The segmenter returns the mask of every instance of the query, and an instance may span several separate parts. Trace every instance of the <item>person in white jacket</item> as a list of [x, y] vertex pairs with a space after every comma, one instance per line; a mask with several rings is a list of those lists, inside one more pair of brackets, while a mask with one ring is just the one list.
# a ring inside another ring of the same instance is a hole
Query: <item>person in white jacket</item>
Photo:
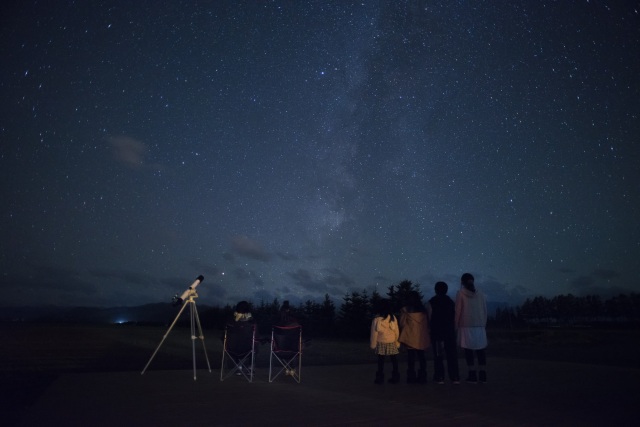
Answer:
[[374, 383], [379, 384], [384, 383], [384, 366], [385, 356], [389, 356], [392, 364], [392, 375], [388, 382], [394, 384], [398, 382], [400, 378], [398, 365], [399, 343], [399, 333], [398, 322], [391, 309], [391, 302], [387, 299], [381, 300], [378, 308], [376, 317], [372, 321], [371, 325], [370, 344], [370, 348], [376, 350], [378, 367]]
[[[469, 273], [464, 273], [461, 278], [461, 283], [462, 287], [456, 296], [455, 309], [455, 325], [458, 332], [458, 343], [464, 351], [468, 372], [467, 382], [474, 383], [480, 382], [484, 384], [487, 380], [486, 373], [486, 357], [485, 350], [488, 344], [486, 333], [487, 313], [486, 299], [483, 293], [476, 289], [474, 282], [474, 277]], [[474, 361], [476, 357], [478, 362], [479, 378], [476, 372]]]

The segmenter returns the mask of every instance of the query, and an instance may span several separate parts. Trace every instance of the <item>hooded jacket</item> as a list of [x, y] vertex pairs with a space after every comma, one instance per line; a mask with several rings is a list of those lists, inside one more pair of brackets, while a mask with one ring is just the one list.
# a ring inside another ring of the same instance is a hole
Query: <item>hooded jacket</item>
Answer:
[[411, 311], [406, 307], [402, 307], [400, 315], [400, 327], [401, 331], [399, 341], [408, 347], [413, 349], [424, 350], [430, 346], [430, 341], [428, 319], [427, 314], [423, 311]]
[[398, 324], [394, 317], [388, 315], [385, 319], [379, 316], [374, 318], [371, 325], [370, 344], [370, 349], [375, 349], [378, 343], [394, 343], [398, 341], [399, 333]]
[[487, 319], [487, 311], [486, 300], [484, 294], [476, 289], [475, 292], [463, 287], [456, 295], [455, 310], [455, 322], [456, 328], [467, 327], [486, 327]]

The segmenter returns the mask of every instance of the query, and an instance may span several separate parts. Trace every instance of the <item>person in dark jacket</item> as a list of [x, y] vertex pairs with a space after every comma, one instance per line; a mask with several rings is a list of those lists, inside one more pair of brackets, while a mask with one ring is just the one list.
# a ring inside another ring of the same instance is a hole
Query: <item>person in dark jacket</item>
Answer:
[[447, 295], [448, 289], [448, 285], [444, 282], [440, 281], [435, 284], [435, 289], [436, 295], [429, 300], [428, 307], [431, 337], [434, 357], [434, 382], [440, 384], [444, 384], [445, 375], [444, 368], [444, 358], [446, 354], [447, 368], [449, 379], [455, 384], [460, 384], [459, 371], [457, 355], [455, 324], [455, 302]]

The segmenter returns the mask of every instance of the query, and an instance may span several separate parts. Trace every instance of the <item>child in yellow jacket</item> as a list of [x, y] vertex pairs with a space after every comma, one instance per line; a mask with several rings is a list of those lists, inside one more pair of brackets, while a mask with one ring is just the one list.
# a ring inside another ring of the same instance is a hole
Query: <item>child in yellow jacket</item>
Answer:
[[397, 383], [400, 378], [398, 366], [399, 342], [398, 343], [399, 333], [398, 322], [391, 310], [391, 305], [389, 300], [385, 299], [380, 301], [378, 309], [378, 313], [372, 321], [370, 339], [370, 348], [375, 350], [378, 360], [378, 368], [374, 382], [376, 384], [382, 384], [384, 381], [384, 362], [385, 356], [389, 356], [392, 364], [392, 375], [388, 382], [393, 384]]

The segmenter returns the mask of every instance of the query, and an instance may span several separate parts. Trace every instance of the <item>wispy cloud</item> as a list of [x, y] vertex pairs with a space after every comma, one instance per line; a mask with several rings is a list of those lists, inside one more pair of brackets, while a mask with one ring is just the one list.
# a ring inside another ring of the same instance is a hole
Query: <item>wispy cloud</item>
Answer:
[[613, 270], [607, 269], [597, 269], [592, 272], [593, 276], [599, 279], [609, 280], [612, 279], [619, 277], [619, 273]]
[[265, 262], [269, 262], [273, 256], [267, 251], [257, 242], [245, 236], [237, 236], [231, 239], [231, 243], [232, 249], [234, 253], [240, 256], [249, 258]]
[[116, 137], [111, 137], [107, 139], [112, 148], [115, 159], [129, 167], [135, 169], [140, 168], [144, 166], [144, 156], [147, 149], [145, 144], [138, 140], [127, 136], [120, 136]]
[[303, 269], [299, 269], [294, 272], [287, 273], [289, 275], [297, 286], [308, 291], [320, 294], [328, 293], [332, 295], [343, 295], [347, 290], [355, 285], [355, 281], [338, 270], [327, 271], [326, 274], [316, 278], [309, 270]]

